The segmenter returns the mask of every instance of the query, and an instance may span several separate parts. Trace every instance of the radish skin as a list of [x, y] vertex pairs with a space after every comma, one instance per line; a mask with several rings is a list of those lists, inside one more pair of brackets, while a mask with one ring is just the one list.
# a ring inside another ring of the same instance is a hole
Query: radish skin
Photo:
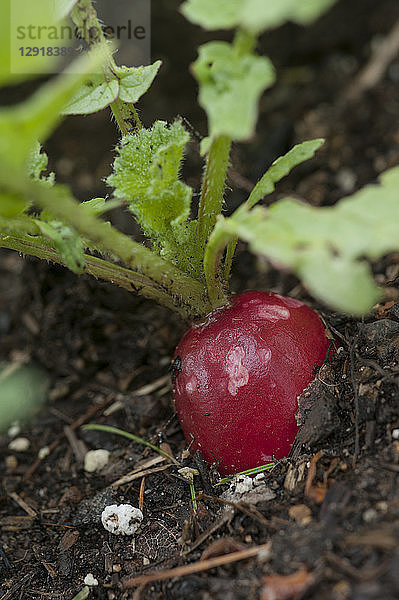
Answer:
[[315, 369], [325, 361], [330, 343], [324, 326], [318, 314], [300, 301], [267, 291], [253, 291], [234, 296], [229, 305], [210, 314], [203, 323], [194, 325], [184, 335], [175, 352], [175, 361], [179, 366], [174, 378], [174, 398], [176, 411], [186, 438], [192, 452], [199, 450], [207, 463], [216, 462], [220, 474], [228, 474], [249, 469], [288, 455], [298, 429], [295, 417], [298, 407], [297, 398], [315, 377]]

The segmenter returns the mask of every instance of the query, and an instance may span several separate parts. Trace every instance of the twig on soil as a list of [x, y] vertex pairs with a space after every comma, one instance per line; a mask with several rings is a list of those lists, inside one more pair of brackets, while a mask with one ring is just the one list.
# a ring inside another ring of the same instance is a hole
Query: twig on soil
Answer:
[[196, 539], [189, 548], [186, 549], [181, 555], [186, 556], [194, 550], [199, 546], [211, 535], [216, 532], [219, 528], [223, 526], [227, 523], [231, 521], [231, 520], [234, 515], [234, 511], [233, 510], [229, 511], [225, 511], [222, 516], [215, 522]]
[[270, 554], [271, 544], [269, 541], [268, 543], [213, 558], [199, 561], [191, 564], [152, 573], [135, 577], [125, 580], [122, 584], [123, 590], [140, 585], [176, 577], [181, 577], [195, 573], [206, 571], [210, 569], [260, 555], [268, 558]]
[[315, 454], [311, 460], [309, 468], [305, 485], [305, 497], [309, 499], [317, 504], [321, 504], [324, 499], [326, 492], [326, 484], [322, 487], [313, 486], [313, 482], [316, 476], [317, 464], [318, 460], [322, 457], [323, 454], [322, 449]]
[[29, 516], [33, 518], [37, 518], [38, 516], [36, 512], [15, 492], [7, 492], [10, 498], [16, 502], [22, 510], [24, 510]]
[[375, 549], [390, 551], [398, 548], [398, 539], [392, 532], [387, 529], [374, 529], [358, 535], [352, 534], [346, 536], [343, 541], [345, 545], [356, 546], [369, 546]]
[[2, 560], [6, 569], [11, 570], [12, 568], [12, 566], [6, 554], [2, 545], [0, 543], [0, 557]]
[[16, 575], [16, 581], [13, 585], [0, 599], [1, 600], [12, 600], [16, 598], [16, 594], [18, 590], [22, 589], [19, 597], [22, 597], [24, 591], [26, 586], [32, 579], [36, 574], [35, 572], [31, 572], [21, 578], [20, 576]]
[[145, 483], [146, 479], [144, 475], [141, 480], [139, 495], [139, 504], [138, 508], [143, 512], [144, 502], [144, 497]]
[[64, 426], [64, 433], [69, 443], [74, 454], [75, 458], [78, 463], [83, 463], [86, 454], [88, 450], [87, 446], [83, 441], [78, 439], [75, 433], [70, 426]]
[[152, 469], [153, 465], [155, 465], [165, 461], [166, 459], [162, 456], [157, 456], [148, 460], [136, 467], [131, 471], [122, 477], [111, 484], [111, 487], [115, 488], [128, 483], [145, 475], [148, 475], [155, 472], [164, 470], [170, 467], [171, 463], [167, 465], [163, 465], [159, 467]]
[[[223, 498], [213, 496], [206, 494], [200, 494], [199, 498], [205, 497], [218, 502], [226, 506], [231, 507], [240, 511], [252, 519], [260, 524], [273, 530], [279, 530], [282, 528], [274, 524], [267, 520], [261, 512], [256, 509], [256, 507], [243, 501], [235, 502], [230, 501]], [[285, 522], [280, 524], [287, 524], [287, 522], [283, 521]]]
[[352, 564], [346, 559], [339, 556], [332, 552], [326, 552], [323, 556], [326, 561], [335, 569], [339, 569], [343, 573], [356, 581], [370, 581], [383, 574], [389, 566], [388, 562], [384, 562], [373, 569], [366, 567], [363, 569], [358, 569], [352, 566]]
[[349, 345], [350, 369], [350, 373], [353, 390], [354, 394], [355, 416], [355, 445], [353, 459], [353, 467], [355, 467], [358, 455], [359, 455], [360, 440], [359, 427], [359, 407], [358, 388], [356, 382], [354, 368], [354, 347], [357, 341], [356, 337], [353, 343]]
[[[71, 424], [70, 429], [75, 430], [82, 426], [85, 422], [91, 419], [94, 415], [102, 410], [107, 406], [113, 401], [113, 396], [111, 396], [99, 405], [94, 405], [90, 406], [86, 412], [80, 417]], [[31, 478], [44, 459], [39, 457], [38, 457], [34, 463], [27, 469], [23, 477], [24, 482], [25, 481]], [[64, 432], [58, 436], [48, 447], [49, 452], [48, 452], [47, 456], [49, 456], [62, 440], [65, 436]]]
[[353, 102], [359, 99], [364, 92], [376, 86], [383, 76], [389, 65], [395, 58], [399, 52], [399, 19], [394, 25], [390, 32], [380, 44], [374, 50], [368, 63], [361, 70], [342, 95], [343, 102]]

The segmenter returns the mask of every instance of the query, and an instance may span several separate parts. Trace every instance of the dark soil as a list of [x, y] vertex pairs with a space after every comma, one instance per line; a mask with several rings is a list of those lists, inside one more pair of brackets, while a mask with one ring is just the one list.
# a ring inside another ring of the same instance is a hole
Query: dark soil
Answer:
[[[28, 452], [9, 451], [9, 436], [0, 437], [2, 484], [0, 488], [0, 600], [71, 600], [84, 587], [83, 578], [91, 572], [98, 581], [88, 597], [100, 600], [144, 599], [297, 600], [392, 600], [399, 597], [399, 388], [399, 255], [392, 255], [374, 265], [375, 276], [385, 292], [384, 301], [364, 320], [353, 320], [316, 305], [294, 277], [277, 271], [240, 248], [231, 284], [234, 291], [257, 287], [300, 297], [322, 312], [335, 335], [339, 349], [330, 367], [323, 367], [306, 397], [305, 418], [292, 455], [263, 476], [273, 500], [262, 499], [254, 506], [241, 499], [228, 515], [220, 494], [227, 486], [215, 487], [216, 475], [183, 450], [187, 447], [173, 412], [168, 368], [174, 348], [186, 326], [165, 309], [89, 277], [78, 278], [66, 270], [4, 251], [0, 252], [0, 360], [31, 360], [46, 370], [52, 380], [48, 407], [21, 433], [31, 441]], [[262, 38], [261, 47], [278, 66], [279, 82], [262, 100], [258, 133], [253, 143], [234, 148], [229, 207], [235, 206], [269, 163], [299, 140], [325, 136], [326, 148], [279, 185], [278, 194], [296, 194], [316, 205], [330, 204], [374, 179], [385, 169], [399, 163], [399, 58], [391, 64], [382, 79], [352, 103], [346, 100], [345, 92], [382, 38], [399, 17], [398, 0], [343, 0], [327, 15], [307, 30], [289, 25]], [[139, 107], [146, 122], [183, 114], [202, 135], [206, 132], [203, 112], [194, 108], [195, 86], [187, 71], [198, 44], [208, 37], [176, 13], [177, 0], [164, 0], [153, 7], [153, 58], [164, 58], [164, 71]], [[80, 199], [105, 193], [101, 179], [109, 172], [110, 150], [117, 141], [117, 133], [105, 112], [93, 116], [66, 120], [46, 146], [60, 181], [68, 182]], [[152, 461], [157, 455], [124, 438], [79, 428], [85, 421], [113, 425], [132, 432], [164, 448], [201, 474], [194, 479], [199, 506], [193, 515], [190, 488], [172, 464]], [[99, 521], [103, 507], [115, 503], [142, 504], [145, 521], [135, 539], [108, 535]], [[226, 564], [126, 589], [121, 586], [126, 579], [226, 554]], [[100, 473], [87, 474], [82, 467], [86, 449], [106, 448], [111, 452], [109, 463]], [[195, 141], [187, 158], [186, 177], [196, 186], [201, 165]], [[269, 551], [238, 561], [230, 561], [227, 554], [271, 542]], [[115, 482], [141, 465], [143, 474], [121, 485]], [[125, 230], [131, 229], [123, 213], [114, 219]], [[48, 445], [52, 451], [38, 463], [38, 451]]]

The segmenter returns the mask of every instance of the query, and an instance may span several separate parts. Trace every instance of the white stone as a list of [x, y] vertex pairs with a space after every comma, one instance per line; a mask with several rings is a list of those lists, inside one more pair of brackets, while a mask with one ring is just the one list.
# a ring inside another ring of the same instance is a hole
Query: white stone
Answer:
[[271, 489], [266, 486], [263, 474], [260, 473], [254, 477], [250, 477], [244, 474], [238, 475], [232, 480], [228, 489], [222, 495], [223, 498], [231, 502], [235, 502], [244, 501], [250, 504], [256, 504], [262, 500], [266, 501], [274, 498], [275, 494]]
[[98, 584], [98, 580], [94, 577], [92, 573], [88, 573], [84, 579], [84, 584], [90, 586], [97, 586]]
[[115, 535], [133, 535], [139, 527], [143, 519], [143, 514], [141, 510], [128, 504], [123, 504], [119, 505], [111, 505], [106, 507], [103, 511], [101, 516], [102, 524], [106, 530]]
[[47, 446], [43, 446], [45, 447], [40, 448], [38, 453], [38, 457], [41, 461], [42, 460], [47, 457], [50, 453], [50, 448]]
[[98, 449], [96, 450], [91, 450], [86, 453], [84, 461], [84, 468], [86, 472], [95, 472], [100, 470], [108, 464], [110, 452], [104, 449]]
[[17, 437], [10, 442], [8, 446], [9, 449], [15, 451], [20, 452], [24, 452], [28, 450], [30, 446], [30, 440], [24, 437]]
[[394, 440], [398, 440], [399, 438], [399, 427], [398, 429], [394, 429], [392, 432], [392, 437]]
[[7, 433], [10, 438], [13, 438], [17, 436], [21, 432], [21, 428], [18, 422], [14, 422], [9, 428]]

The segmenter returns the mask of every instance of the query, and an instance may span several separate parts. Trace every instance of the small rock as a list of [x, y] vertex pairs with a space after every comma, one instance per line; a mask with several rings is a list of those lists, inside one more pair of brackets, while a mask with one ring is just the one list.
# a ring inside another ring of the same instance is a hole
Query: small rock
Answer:
[[301, 525], [306, 525], [312, 521], [312, 513], [309, 507], [303, 504], [299, 504], [292, 506], [289, 510], [289, 516], [294, 520]]
[[222, 495], [223, 498], [231, 502], [235, 502], [244, 501], [250, 504], [256, 504], [261, 501], [267, 501], [275, 498], [275, 493], [270, 488], [266, 486], [263, 474], [259, 474], [255, 477], [251, 477], [244, 475], [238, 475], [232, 480], [228, 489]]
[[91, 450], [86, 453], [84, 461], [84, 468], [86, 472], [95, 472], [100, 470], [108, 464], [110, 452], [104, 449], [98, 449], [96, 450]]
[[115, 535], [133, 535], [138, 529], [143, 519], [143, 514], [141, 510], [128, 504], [124, 504], [118, 505], [114, 504], [106, 507], [103, 511], [101, 517], [102, 524], [106, 530]]
[[85, 576], [84, 580], [84, 584], [90, 586], [98, 586], [98, 580], [94, 577], [92, 573], [89, 573]]
[[21, 428], [19, 424], [20, 423], [14, 422], [9, 428], [7, 432], [8, 436], [11, 438], [13, 438], [17, 436], [21, 432]]
[[38, 453], [38, 457], [41, 461], [42, 460], [47, 457], [50, 453], [50, 450], [48, 446], [43, 446], [45, 447], [40, 448]]
[[362, 517], [364, 522], [369, 523], [373, 522], [376, 519], [377, 515], [376, 511], [372, 508], [370, 508], [363, 512]]
[[25, 452], [29, 449], [30, 445], [30, 441], [28, 438], [22, 437], [18, 437], [10, 441], [8, 447], [9, 449], [18, 452]]
[[16, 457], [13, 455], [9, 455], [5, 457], [5, 466], [7, 470], [12, 470], [16, 469], [18, 465], [18, 461]]

